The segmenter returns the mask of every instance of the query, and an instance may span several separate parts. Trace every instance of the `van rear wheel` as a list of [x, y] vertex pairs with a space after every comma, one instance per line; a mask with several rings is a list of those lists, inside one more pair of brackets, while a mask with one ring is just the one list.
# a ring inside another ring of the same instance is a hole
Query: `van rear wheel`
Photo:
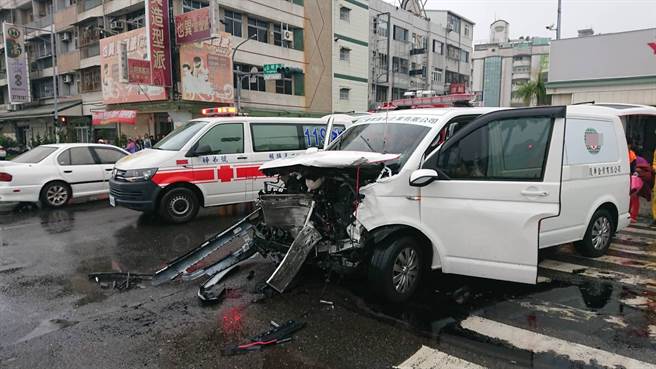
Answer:
[[183, 187], [179, 187], [167, 191], [162, 197], [159, 206], [159, 213], [162, 218], [169, 222], [178, 224], [185, 223], [193, 219], [196, 215], [199, 209], [199, 202], [195, 193], [191, 189]]
[[411, 236], [404, 236], [387, 241], [375, 248], [373, 252], [369, 268], [368, 276], [371, 287], [381, 297], [391, 302], [402, 302], [408, 300], [417, 289], [422, 277], [425, 263], [423, 250], [418, 240]]
[[575, 242], [575, 246], [578, 252], [587, 257], [599, 257], [605, 254], [610, 246], [615, 227], [611, 214], [606, 209], [598, 209], [593, 215], [585, 234], [584, 238], [580, 241]]

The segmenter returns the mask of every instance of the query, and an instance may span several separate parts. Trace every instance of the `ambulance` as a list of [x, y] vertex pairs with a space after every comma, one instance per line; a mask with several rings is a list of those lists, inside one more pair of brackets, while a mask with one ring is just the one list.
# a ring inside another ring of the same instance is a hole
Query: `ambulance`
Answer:
[[235, 116], [234, 108], [211, 108], [202, 110], [205, 117], [192, 120], [169, 134], [152, 148], [140, 151], [117, 162], [111, 177], [109, 201], [111, 206], [120, 206], [140, 211], [156, 213], [170, 223], [184, 223], [193, 219], [201, 207], [206, 207], [254, 201], [268, 178], [258, 170], [264, 162], [275, 159], [294, 157], [310, 148], [323, 148], [349, 126], [354, 118], [348, 115], [336, 114], [320, 118], [258, 117]]

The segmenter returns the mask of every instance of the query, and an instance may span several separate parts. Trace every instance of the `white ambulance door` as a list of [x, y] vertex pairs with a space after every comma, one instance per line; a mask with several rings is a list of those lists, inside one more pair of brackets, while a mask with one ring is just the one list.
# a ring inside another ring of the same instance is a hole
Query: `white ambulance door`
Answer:
[[444, 272], [535, 284], [537, 274], [538, 240], [541, 220], [559, 215], [560, 205], [560, 182], [562, 167], [565, 115], [565, 107], [546, 107], [499, 111], [480, 116], [459, 131], [423, 164], [423, 168], [437, 170], [439, 178], [421, 188], [421, 221], [430, 231], [438, 242]]
[[240, 162], [246, 160], [244, 140], [244, 123], [220, 123], [209, 129], [194, 145], [191, 150], [192, 155], [191, 160], [194, 183], [200, 187], [205, 196], [204, 206], [220, 205], [240, 202], [244, 202], [245, 182], [237, 179], [236, 170]]

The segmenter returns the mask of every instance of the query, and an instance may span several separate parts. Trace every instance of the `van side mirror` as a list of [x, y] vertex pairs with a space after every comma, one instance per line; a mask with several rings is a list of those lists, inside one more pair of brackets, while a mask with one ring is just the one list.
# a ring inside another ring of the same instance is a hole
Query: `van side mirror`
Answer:
[[198, 146], [193, 152], [193, 156], [198, 156], [209, 155], [213, 153], [211, 148], [209, 145], [205, 144], [204, 145]]
[[420, 169], [413, 171], [410, 177], [409, 184], [415, 187], [422, 187], [427, 185], [438, 179], [439, 176], [437, 171], [432, 169]]

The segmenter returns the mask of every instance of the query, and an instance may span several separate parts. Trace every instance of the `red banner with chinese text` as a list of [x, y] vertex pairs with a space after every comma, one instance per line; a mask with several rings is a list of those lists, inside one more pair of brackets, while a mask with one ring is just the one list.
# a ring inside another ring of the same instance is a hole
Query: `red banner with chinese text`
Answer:
[[194, 42], [210, 38], [210, 7], [206, 7], [175, 16], [176, 43], [179, 44]]
[[116, 110], [112, 111], [92, 111], [92, 125], [102, 125], [115, 123], [124, 124], [128, 124], [132, 125], [136, 124], [137, 112], [136, 110]]
[[146, 0], [146, 28], [151, 64], [151, 84], [157, 86], [171, 86], [172, 82], [171, 70], [171, 58], [169, 32], [169, 4], [168, 0]]
[[145, 84], [149, 84], [151, 76], [150, 60], [131, 59], [127, 59], [128, 67], [128, 83]]

